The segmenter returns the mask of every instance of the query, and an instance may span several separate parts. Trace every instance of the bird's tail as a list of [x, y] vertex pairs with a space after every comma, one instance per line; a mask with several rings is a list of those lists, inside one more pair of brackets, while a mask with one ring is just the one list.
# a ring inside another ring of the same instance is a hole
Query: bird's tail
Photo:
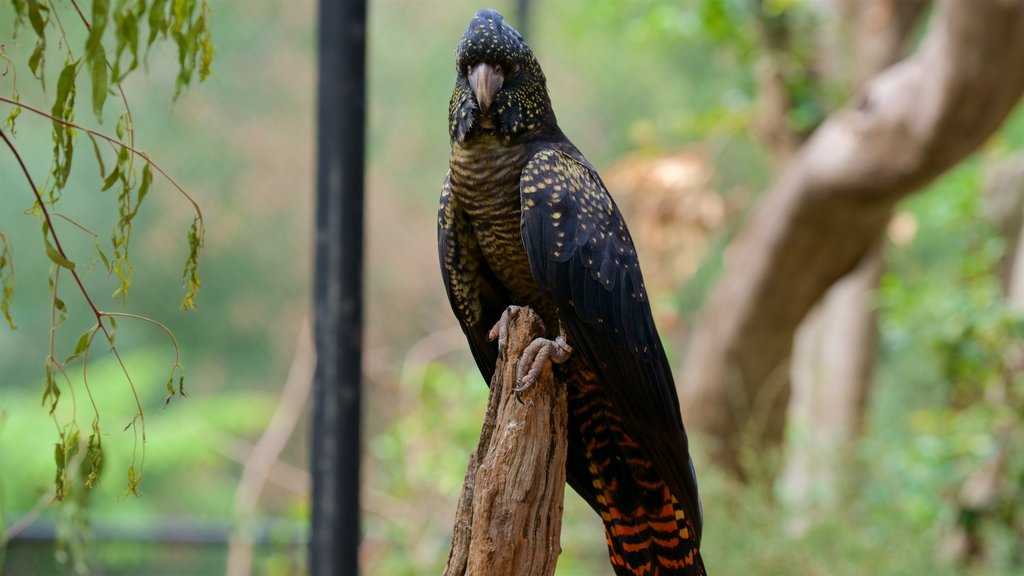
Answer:
[[698, 545], [698, 536], [692, 529], [701, 520], [686, 517], [685, 509], [675, 498], [650, 459], [624, 429], [617, 416], [603, 404], [599, 394], [591, 394], [595, 390], [585, 384], [570, 388], [570, 415], [570, 460], [568, 470], [571, 484], [599, 514], [603, 520], [611, 563], [618, 576], [706, 576]]
[[[611, 479], [608, 483], [602, 479], [606, 474], [592, 473], [591, 477], [597, 497], [597, 507], [604, 524], [610, 560], [617, 574], [621, 576], [659, 575], [702, 576], [706, 574], [697, 544], [696, 535], [692, 534], [683, 509], [672, 495], [664, 482], [657, 478], [652, 468], [642, 470], [649, 462], [629, 459], [632, 478]], [[640, 488], [644, 493], [627, 494], [634, 488]]]

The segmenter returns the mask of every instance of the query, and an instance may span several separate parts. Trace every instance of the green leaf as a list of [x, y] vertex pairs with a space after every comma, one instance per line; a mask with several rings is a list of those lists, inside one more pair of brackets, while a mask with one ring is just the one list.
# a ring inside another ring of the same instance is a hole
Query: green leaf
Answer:
[[[73, 156], [74, 130], [55, 120], [52, 124], [54, 147], [54, 161], [52, 171], [54, 178], [54, 191], [62, 190], [66, 184], [71, 169]], [[76, 91], [75, 84], [79, 61], [67, 60], [58, 78], [56, 97], [51, 111], [54, 117], [69, 122], [73, 121], [74, 104]]]
[[108, 258], [100, 246], [98, 242], [96, 242], [95, 247], [104, 266], [109, 274], [111, 271], [111, 265]]
[[198, 253], [204, 242], [205, 231], [201, 220], [196, 215], [188, 233], [188, 241], [189, 251], [183, 271], [183, 282], [186, 287], [186, 293], [180, 305], [180, 310], [191, 310], [196, 308], [195, 299], [201, 287], [201, 281], [198, 271]]
[[[54, 106], [52, 108], [52, 113], [59, 118], [65, 120], [69, 120], [67, 115], [69, 98], [73, 104], [73, 97], [75, 89], [75, 81], [77, 73], [77, 68], [79, 60], [66, 62], [58, 78], [57, 89]], [[56, 126], [64, 127], [63, 124], [55, 122]]]
[[141, 182], [137, 194], [136, 204], [133, 212], [133, 216], [137, 212], [150, 188], [153, 180], [153, 176], [150, 164], [147, 162], [143, 169]]
[[110, 322], [110, 329], [108, 330], [109, 336], [110, 345], [113, 346], [116, 338], [117, 332], [117, 322], [116, 317], [112, 316], [106, 316]]
[[10, 313], [10, 307], [13, 300], [14, 290], [14, 280], [13, 253], [6, 235], [0, 232], [0, 314], [2, 314], [8, 325], [13, 330], [17, 328]]
[[[138, 6], [128, 8], [126, 0], [120, 0], [114, 12], [113, 17], [117, 31], [116, 36], [117, 40], [116, 44], [113, 68], [111, 76], [114, 82], [120, 82], [132, 71], [138, 67], [138, 23], [139, 17], [145, 10], [144, 1]], [[122, 70], [121, 62], [126, 49], [131, 56], [131, 60], [127, 68]]]
[[209, 31], [206, 20], [208, 9], [206, 2], [204, 0], [201, 15], [196, 25], [197, 29], [197, 45], [200, 55], [200, 70], [199, 77], [201, 82], [205, 80], [210, 76], [212, 69], [212, 64], [215, 52], [212, 40], [212, 36]]
[[56, 249], [51, 243], [48, 236], [45, 240], [46, 253], [49, 259], [61, 267], [71, 270], [75, 270], [75, 263], [69, 260]]
[[39, 37], [45, 37], [45, 29], [48, 19], [43, 19], [41, 12], [46, 8], [40, 6], [38, 0], [27, 0], [28, 14], [30, 22], [34, 30]]
[[40, 80], [43, 80], [43, 66], [46, 44], [45, 37], [41, 37], [37, 43], [33, 52], [28, 59], [28, 66], [34, 77]]
[[[21, 113], [22, 109], [20, 106], [14, 106], [11, 111], [7, 117], [4, 121], [4, 125], [5, 124], [12, 134], [16, 134], [16, 127], [15, 122], [18, 117]], [[16, 101], [20, 101], [20, 99], [15, 92], [15, 96], [13, 99]]]
[[166, 10], [167, 0], [155, 0], [150, 8], [148, 22], [150, 33], [147, 42], [147, 50], [154, 42], [158, 35], [166, 37], [168, 26], [167, 27]]
[[54, 296], [53, 305], [57, 312], [60, 312], [55, 319], [55, 324], [59, 324], [63, 322], [66, 318], [68, 314], [66, 305], [64, 301], [58, 297]]
[[99, 148], [98, 142], [93, 134], [87, 132], [87, 134], [90, 139], [92, 143], [95, 155], [100, 172], [100, 177], [106, 179], [106, 171], [105, 164], [103, 160], [101, 152]]
[[102, 121], [102, 112], [109, 90], [109, 86], [106, 61], [104, 56], [101, 51], [101, 56], [90, 59], [90, 69], [93, 89], [92, 94], [94, 114]]
[[92, 24], [86, 44], [85, 59], [89, 66], [92, 83], [92, 98], [94, 114], [102, 122], [102, 110], [109, 91], [109, 83], [106, 53], [102, 41], [109, 15], [109, 0], [93, 0]]
[[115, 166], [115, 168], [109, 173], [104, 181], [101, 191], [106, 191], [112, 187], [119, 180], [120, 176], [120, 166]]
[[90, 329], [83, 333], [78, 339], [74, 353], [68, 356], [64, 363], [67, 364], [87, 351], [91, 342], [92, 336], [96, 330]]
[[98, 426], [94, 421], [94, 428], [95, 432], [89, 436], [83, 470], [85, 477], [84, 483], [86, 487], [90, 488], [94, 487], [102, 471], [104, 462], [102, 450], [101, 437], [98, 431]]
[[128, 471], [128, 484], [125, 492], [138, 496], [139, 496], [138, 488], [141, 481], [141, 475], [136, 475], [135, 464], [130, 464]]
[[61, 394], [61, 392], [55, 381], [53, 373], [53, 366], [54, 358], [47, 356], [44, 372], [44, 390], [41, 405], [46, 406], [49, 401], [49, 410], [52, 415], [56, 409], [58, 400]]
[[63, 443], [59, 442], [55, 444], [55, 451], [54, 456], [56, 467], [56, 471], [54, 480], [55, 488], [55, 495], [58, 500], [63, 500], [67, 493], [65, 449]]

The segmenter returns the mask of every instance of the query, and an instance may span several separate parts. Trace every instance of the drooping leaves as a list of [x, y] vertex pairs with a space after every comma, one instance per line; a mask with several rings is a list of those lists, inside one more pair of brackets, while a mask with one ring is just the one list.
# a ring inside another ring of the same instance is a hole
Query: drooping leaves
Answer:
[[54, 144], [53, 157], [53, 163], [51, 173], [54, 179], [51, 191], [51, 201], [55, 201], [65, 186], [71, 170], [74, 148], [74, 144], [76, 131], [65, 123], [73, 123], [76, 91], [75, 84], [79, 61], [68, 59], [59, 76], [55, 98], [51, 113], [64, 122], [52, 121], [52, 136]]
[[43, 227], [43, 231], [46, 255], [53, 262], [59, 266], [70, 270], [75, 270], [75, 263], [71, 261], [55, 247], [51, 241], [51, 237], [49, 233], [49, 226], [45, 221]]
[[86, 43], [85, 60], [88, 65], [92, 82], [92, 96], [93, 110], [97, 118], [102, 118], [102, 111], [110, 87], [109, 82], [106, 53], [103, 44], [103, 38], [109, 16], [109, 0], [93, 0], [92, 19], [89, 35]]
[[189, 252], [183, 272], [183, 283], [186, 288], [186, 293], [179, 307], [183, 310], [191, 310], [196, 308], [195, 299], [201, 286], [201, 281], [198, 272], [198, 254], [205, 241], [205, 229], [199, 216], [195, 217], [187, 235]]
[[13, 330], [16, 326], [10, 312], [10, 308], [13, 301], [15, 283], [14, 282], [13, 251], [7, 236], [0, 232], [0, 311], [9, 327]]
[[150, 32], [147, 42], [147, 51], [158, 37], [171, 37], [177, 46], [178, 52], [179, 72], [176, 80], [175, 99], [192, 82], [197, 66], [200, 81], [204, 80], [210, 75], [214, 53], [214, 49], [207, 21], [209, 8], [205, 0], [154, 0], [150, 10], [148, 21]]
[[[145, 13], [146, 5], [145, 0], [139, 0], [129, 7], [129, 0], [118, 0], [118, 4], [114, 10], [112, 17], [114, 21], [116, 32], [116, 44], [114, 60], [111, 75], [113, 82], [121, 82], [127, 75], [138, 67], [138, 49], [139, 23]], [[122, 59], [127, 53], [131, 58], [126, 68], [122, 68]]]
[[46, 28], [49, 22], [49, 9], [48, 5], [40, 3], [39, 0], [24, 0], [15, 3], [15, 11], [19, 16], [19, 22], [21, 16], [26, 16], [37, 36], [36, 45], [28, 61], [28, 66], [34, 77], [40, 80], [45, 88], [44, 67], [46, 48]]
[[[146, 52], [158, 38], [172, 40], [177, 47], [179, 67], [174, 94], [175, 99], [197, 76], [201, 81], [210, 75], [214, 47], [207, 26], [209, 9], [205, 0], [92, 0], [88, 11], [80, 0], [74, 7], [45, 0], [10, 0], [14, 13], [14, 29], [34, 33], [34, 46], [25, 63], [33, 76], [39, 80], [48, 103], [21, 103], [15, 78], [17, 67], [0, 46], [0, 80], [10, 81], [10, 92], [4, 95], [12, 110], [0, 118], [0, 126], [13, 135], [15, 119], [25, 110], [52, 118], [53, 161], [49, 175], [37, 187], [26, 173], [35, 201], [28, 211], [42, 221], [44, 253], [56, 265], [51, 268], [51, 332], [66, 319], [69, 309], [58, 293], [58, 279], [69, 272], [77, 281], [92, 265], [77, 267], [61, 247], [73, 245], [51, 228], [58, 213], [53, 210], [70, 178], [77, 132], [88, 134], [102, 180], [101, 190], [117, 190], [118, 217], [110, 236], [111, 247], [102, 246], [97, 236], [65, 216], [60, 216], [94, 237], [94, 247], [104, 267], [121, 281], [114, 296], [126, 298], [134, 270], [129, 259], [133, 223], [154, 184], [154, 170], [167, 175], [135, 148], [134, 129], [121, 82], [139, 66], [139, 44], [147, 25]], [[64, 384], [57, 381], [61, 377], [72, 389], [64, 366], [80, 357], [88, 359], [93, 338], [102, 332], [115, 356], [116, 314], [99, 312], [87, 292], [85, 297], [97, 317], [97, 324], [80, 336], [72, 353], [62, 362], [57, 360], [52, 339], [46, 359], [42, 401], [58, 424], [60, 439], [55, 445], [55, 489], [59, 500], [71, 494], [76, 502], [97, 482], [104, 463], [98, 412], [94, 415], [92, 431], [87, 441], [80, 437], [74, 416], [67, 423], [57, 410]], [[78, 124], [73, 116], [79, 84], [88, 75], [92, 110], [102, 125], [104, 107], [111, 92], [120, 93], [123, 107], [116, 126], [116, 139]], [[188, 232], [189, 254], [183, 275], [187, 290], [182, 306], [191, 309], [200, 284], [197, 261], [204, 234], [202, 218], [196, 206], [196, 217]], [[14, 287], [13, 251], [6, 236], [0, 233], [0, 313], [11, 328], [15, 328], [10, 310]], [[169, 397], [183, 394], [184, 374], [176, 341], [176, 358], [168, 383]], [[48, 85], [44, 73], [54, 49], [65, 54], [56, 83]], [[137, 461], [134, 456], [128, 472], [128, 493], [138, 494], [144, 459]], [[128, 426], [141, 435], [144, 455], [145, 427], [141, 404]], [[69, 42], [68, 29], [79, 25], [88, 32], [85, 45]], [[100, 138], [114, 144], [115, 159], [100, 144]], [[83, 481], [72, 493], [74, 474]], [[69, 17], [58, 19], [57, 10], [68, 10]], [[135, 157], [145, 160], [140, 173]], [[11, 152], [20, 160], [18, 150], [11, 144]], [[129, 386], [134, 390], [130, 375], [125, 371]], [[190, 202], [188, 195], [170, 180]], [[84, 457], [79, 453], [84, 444], [86, 451]], [[48, 43], [56, 34], [59, 41]]]
[[81, 468], [81, 473], [84, 478], [84, 483], [87, 488], [93, 488], [98, 480], [103, 468], [103, 461], [102, 442], [97, 418], [93, 420], [93, 432], [89, 437], [84, 461]]
[[73, 483], [68, 471], [73, 458], [80, 452], [80, 436], [78, 427], [72, 421], [61, 431], [59, 441], [55, 445], [55, 462], [56, 466], [55, 485], [55, 495], [58, 500], [64, 500], [71, 491]]

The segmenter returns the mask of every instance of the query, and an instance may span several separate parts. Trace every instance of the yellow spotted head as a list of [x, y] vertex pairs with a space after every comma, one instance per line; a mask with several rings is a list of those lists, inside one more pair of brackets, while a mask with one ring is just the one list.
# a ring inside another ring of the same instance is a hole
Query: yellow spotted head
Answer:
[[545, 126], [554, 126], [555, 122], [546, 88], [546, 80], [539, 64], [519, 32], [505, 22], [500, 13], [491, 9], [482, 9], [473, 16], [456, 49], [456, 81], [449, 109], [450, 133], [452, 139], [460, 143], [482, 131], [493, 131], [507, 141], [536, 133]]

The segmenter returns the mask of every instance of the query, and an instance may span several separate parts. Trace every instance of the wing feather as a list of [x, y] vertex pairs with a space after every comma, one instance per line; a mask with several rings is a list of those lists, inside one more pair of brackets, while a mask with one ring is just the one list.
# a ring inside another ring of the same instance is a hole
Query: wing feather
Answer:
[[474, 236], [470, 232], [470, 225], [451, 192], [450, 174], [445, 177], [442, 187], [438, 217], [438, 248], [442, 277], [451, 306], [468, 339], [475, 362], [489, 385], [494, 372], [497, 359], [497, 345], [487, 340], [488, 332], [510, 301], [506, 290], [486, 263]]
[[702, 521], [698, 494], [673, 378], [655, 326], [633, 242], [619, 210], [594, 169], [583, 160], [557, 149], [545, 149], [535, 154], [524, 169], [521, 182], [523, 240], [534, 278], [542, 292], [554, 303], [576, 353], [583, 354], [599, 376], [610, 401], [621, 416], [629, 434], [642, 440], [642, 445], [684, 509], [693, 530], [699, 540]]

